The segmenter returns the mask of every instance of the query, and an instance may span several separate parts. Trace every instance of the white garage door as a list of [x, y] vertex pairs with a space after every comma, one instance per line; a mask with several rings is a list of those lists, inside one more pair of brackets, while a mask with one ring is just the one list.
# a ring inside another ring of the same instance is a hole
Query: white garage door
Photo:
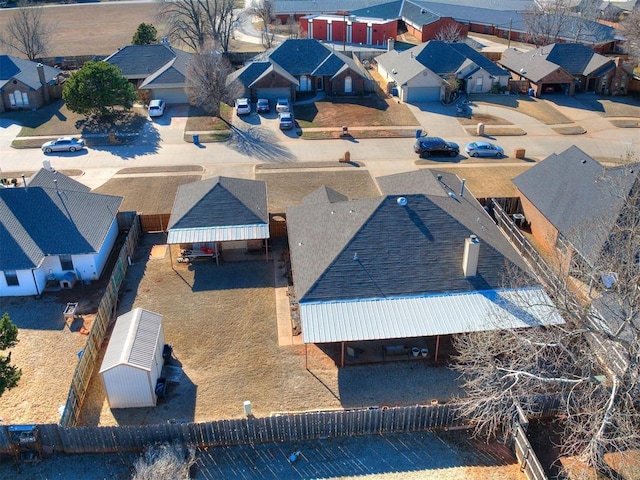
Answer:
[[188, 103], [188, 97], [184, 89], [180, 88], [167, 88], [163, 89], [159, 88], [157, 89], [153, 89], [152, 94], [154, 99], [160, 99], [164, 100], [168, 104], [179, 104]]
[[440, 87], [412, 87], [407, 89], [407, 98], [404, 100], [407, 102], [417, 102], [436, 101], [440, 101]]
[[291, 92], [290, 88], [286, 87], [279, 88], [260, 88], [256, 89], [257, 98], [264, 98], [272, 100], [276, 100], [279, 98], [285, 98], [289, 99], [291, 96]]

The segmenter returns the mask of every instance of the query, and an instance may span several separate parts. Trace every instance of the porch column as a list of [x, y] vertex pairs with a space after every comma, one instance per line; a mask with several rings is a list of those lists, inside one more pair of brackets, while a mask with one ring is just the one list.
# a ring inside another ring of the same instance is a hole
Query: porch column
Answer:
[[341, 367], [344, 367], [345, 365], [345, 343], [343, 340], [341, 343]]
[[435, 356], [434, 361], [437, 362], [438, 360], [439, 347], [440, 339], [440, 335], [437, 335], [436, 339]]

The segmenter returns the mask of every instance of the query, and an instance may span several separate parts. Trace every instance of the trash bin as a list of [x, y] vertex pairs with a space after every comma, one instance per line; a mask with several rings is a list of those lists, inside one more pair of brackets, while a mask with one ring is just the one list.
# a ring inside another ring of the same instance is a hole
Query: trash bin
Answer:
[[194, 134], [193, 137], [193, 142], [195, 145], [199, 145], [200, 141], [199, 143], [199, 136], [198, 134]]
[[350, 162], [350, 151], [346, 151], [344, 154], [344, 161], [346, 162]]
[[529, 88], [528, 91], [528, 95], [532, 97], [535, 96], [535, 93], [533, 88]]
[[482, 123], [478, 123], [477, 126], [477, 135], [482, 136], [484, 136], [485, 132], [485, 125]]
[[417, 129], [415, 132], [415, 138], [420, 138], [422, 135], [422, 131], [421, 129]]
[[349, 135], [348, 131], [348, 127], [347, 126], [343, 126], [342, 129], [342, 136], [347, 136]]
[[523, 148], [516, 148], [514, 151], [514, 157], [518, 159], [524, 159], [525, 157], [525, 149]]
[[515, 213], [517, 214], [513, 214], [513, 216], [514, 222], [517, 227], [522, 227], [522, 226], [524, 222], [525, 218], [524, 214], [520, 213]]

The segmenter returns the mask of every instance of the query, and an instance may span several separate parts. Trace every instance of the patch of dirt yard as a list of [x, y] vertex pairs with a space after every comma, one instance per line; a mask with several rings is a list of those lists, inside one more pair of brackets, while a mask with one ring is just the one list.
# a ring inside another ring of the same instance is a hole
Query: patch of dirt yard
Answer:
[[400, 104], [389, 98], [381, 98], [375, 95], [356, 99], [350, 98], [335, 98], [331, 100], [321, 101], [308, 104], [294, 105], [294, 112], [296, 120], [301, 128], [318, 127], [340, 127], [344, 126], [353, 127], [378, 126], [416, 126], [420, 124], [405, 104]]
[[533, 162], [520, 166], [510, 166], [490, 165], [492, 166], [468, 165], [459, 167], [445, 168], [437, 167], [437, 170], [455, 174], [462, 178], [466, 179], [467, 188], [478, 198], [499, 197], [515, 197], [515, 186], [511, 180], [535, 164]]
[[197, 181], [201, 179], [201, 175], [180, 175], [168, 176], [164, 173], [159, 176], [133, 177], [114, 177], [92, 192], [97, 193], [120, 196], [125, 197], [120, 210], [125, 211], [135, 211], [146, 214], [154, 214], [171, 213], [176, 192], [180, 185]]
[[301, 346], [278, 347], [274, 284], [274, 275], [283, 275], [284, 260], [266, 262], [259, 255], [256, 261], [184, 264], [175, 263], [177, 248], [163, 258], [149, 259], [151, 247], [165, 242], [165, 235], [144, 235], [128, 273], [119, 304], [119, 315], [135, 307], [147, 308], [162, 314], [165, 342], [173, 344], [174, 353], [184, 372], [181, 383], [169, 387], [167, 396], [154, 408], [146, 408], [110, 410], [96, 368], [82, 412], [81, 423], [85, 425], [142, 424], [164, 423], [168, 420], [199, 421], [244, 417], [243, 402], [250, 399], [256, 417], [267, 416], [273, 412], [356, 407], [372, 405], [414, 405], [435, 398], [443, 401], [460, 392], [456, 383], [457, 374], [446, 367], [430, 368], [425, 362], [396, 362], [340, 369], [323, 353], [311, 345], [308, 350], [309, 371], [305, 369], [305, 348]]
[[[50, 40], [47, 55], [53, 57], [66, 57], [78, 55], [108, 55], [114, 53], [117, 49], [130, 44], [132, 37], [140, 23], [151, 23], [158, 29], [158, 39], [166, 35], [166, 28], [156, 17], [157, 6], [155, 2], [134, 4], [110, 2], [76, 5], [66, 5], [53, 8], [47, 8], [45, 18], [47, 24], [52, 26], [54, 32]], [[0, 31], [6, 31], [7, 26], [18, 9], [0, 9]], [[0, 42], [0, 53], [16, 55], [15, 51]]]
[[516, 110], [520, 113], [527, 115], [545, 124], [550, 125], [573, 123], [572, 120], [553, 107], [550, 103], [538, 100], [529, 96], [519, 95], [473, 95], [471, 98], [473, 102], [481, 105], [484, 104], [496, 105]]

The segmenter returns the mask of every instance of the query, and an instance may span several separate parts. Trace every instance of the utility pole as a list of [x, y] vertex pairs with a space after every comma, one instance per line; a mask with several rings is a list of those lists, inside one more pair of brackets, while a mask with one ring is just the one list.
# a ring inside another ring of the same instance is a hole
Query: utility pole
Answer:
[[508, 44], [507, 48], [510, 48], [511, 35], [512, 29], [512, 19], [511, 17], [509, 22], [508, 39]]

